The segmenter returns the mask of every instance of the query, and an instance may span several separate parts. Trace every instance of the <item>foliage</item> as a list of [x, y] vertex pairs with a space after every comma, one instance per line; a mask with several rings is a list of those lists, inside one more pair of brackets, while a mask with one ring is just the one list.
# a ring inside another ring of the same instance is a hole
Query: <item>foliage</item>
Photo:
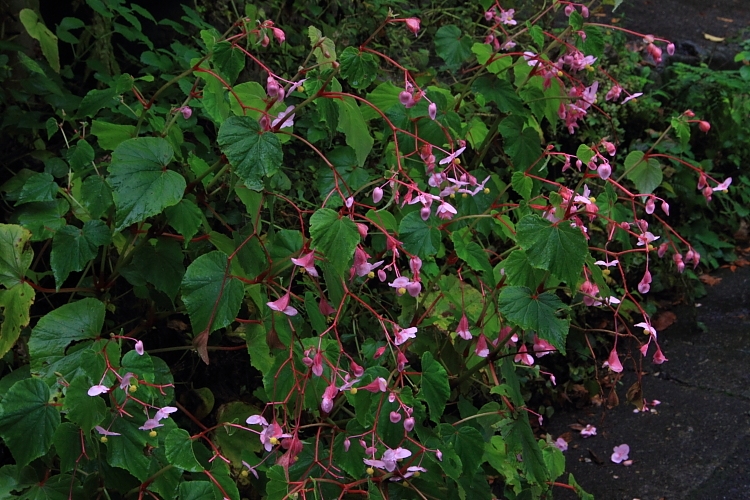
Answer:
[[[1, 76], [13, 91], [1, 94], [8, 110], [2, 126], [20, 153], [1, 189], [11, 217], [0, 228], [0, 345], [8, 372], [0, 382], [0, 435], [16, 463], [2, 467], [4, 492], [18, 497], [197, 498], [338, 498], [364, 496], [371, 498], [546, 498], [560, 486], [587, 497], [571, 476], [563, 484], [564, 457], [551, 438], [533, 433], [542, 417], [533, 410], [523, 381], [554, 385], [554, 375], [539, 366], [543, 355], [562, 356], [590, 344], [584, 311], [608, 314], [604, 331], [635, 365], [651, 348], [655, 364], [665, 360], [655, 334], [634, 335], [651, 324], [642, 302], [652, 286], [651, 264], [669, 253], [674, 271], [700, 263], [701, 254], [670, 225], [667, 198], [679, 195], [665, 179], [669, 163], [679, 166], [680, 185], [696, 182], [706, 200], [729, 187], [685, 154], [694, 116], [680, 111], [649, 148], [625, 148], [586, 126], [601, 98], [625, 108], [635, 95], [614, 81], [605, 89], [595, 63], [605, 49], [604, 36], [582, 8], [556, 1], [521, 23], [489, 0], [466, 6], [462, 24], [431, 11], [422, 19], [395, 15], [377, 1], [378, 23], [355, 44], [313, 24], [301, 34], [286, 32], [252, 6], [223, 34], [185, 6], [184, 24], [160, 20], [183, 37], [159, 48], [139, 30], [141, 21], [156, 21], [145, 9], [119, 1], [88, 0], [95, 23], [67, 17], [52, 33], [32, 11], [21, 13], [28, 33], [41, 43], [42, 57], [32, 58], [10, 43], [2, 48], [19, 62]], [[92, 37], [112, 50], [100, 28], [107, 26], [141, 48], [139, 70], [122, 74], [107, 56], [82, 61]], [[77, 76], [84, 65], [95, 68], [97, 83], [79, 96]], [[410, 55], [400, 58], [380, 37], [409, 40]], [[561, 10], [569, 24], [553, 33], [541, 22]], [[617, 349], [606, 377], [614, 388], [621, 371]], [[212, 384], [194, 387], [193, 372], [208, 373]], [[73, 45], [74, 60], [62, 59], [58, 41]], [[663, 151], [671, 130], [683, 149]], [[286, 63], [273, 64], [290, 44]]]

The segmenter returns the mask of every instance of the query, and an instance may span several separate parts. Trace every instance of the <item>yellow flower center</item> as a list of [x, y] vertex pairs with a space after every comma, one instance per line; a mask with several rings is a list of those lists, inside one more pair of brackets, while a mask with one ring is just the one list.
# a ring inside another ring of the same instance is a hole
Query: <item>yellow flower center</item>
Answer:
[[414, 477], [419, 477], [421, 473], [419, 472], [421, 471], [415, 471], [413, 474]]
[[350, 394], [355, 395], [357, 394], [358, 390], [356, 387], [352, 387], [350, 390]]
[[655, 247], [653, 245], [649, 244], [648, 243], [647, 248], [649, 252], [655, 250]]
[[401, 286], [398, 290], [399, 295], [400, 294], [403, 294], [407, 292], [406, 288], [402, 287]]
[[241, 477], [245, 478], [249, 476], [249, 474], [247, 470], [242, 470], [240, 474]]
[[299, 86], [298, 86], [297, 90], [302, 93], [305, 91], [304, 87], [305, 86], [301, 85]]
[[371, 476], [374, 474], [374, 469], [372, 467], [368, 467], [366, 470], [367, 474]]
[[105, 436], [101, 436], [100, 441], [102, 443], [106, 443], [108, 442], [108, 438]]
[[589, 200], [591, 203], [595, 203], [596, 202], [596, 198], [593, 196], [591, 196], [590, 195]]
[[271, 437], [269, 441], [272, 445], [277, 445], [279, 442], [279, 440], [275, 437]]
[[483, 191], [485, 195], [490, 193], [490, 188], [485, 187]]
[[462, 197], [465, 198], [469, 195], [466, 193], [462, 193]]
[[611, 273], [612, 272], [608, 269], [604, 269], [602, 272], [603, 275], [605, 276], [609, 276]]
[[455, 193], [452, 193], [448, 196], [452, 199], [456, 198], [455, 197]]
[[133, 384], [129, 386], [129, 392], [132, 393], [136, 392], [138, 390], [138, 386], [135, 384]]
[[153, 438], [157, 436], [157, 431], [153, 430], [152, 429], [149, 433], [149, 435], [152, 439]]
[[369, 277], [367, 278], [374, 278], [375, 274], [373, 271], [370, 271], [367, 276]]

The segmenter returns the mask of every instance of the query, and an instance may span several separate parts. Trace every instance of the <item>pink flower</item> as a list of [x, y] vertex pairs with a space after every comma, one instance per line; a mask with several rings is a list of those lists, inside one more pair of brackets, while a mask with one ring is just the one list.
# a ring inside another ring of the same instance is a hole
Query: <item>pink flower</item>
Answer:
[[178, 109], [178, 110], [182, 115], [185, 120], [189, 119], [192, 115], [192, 109], [188, 106], [184, 106]]
[[529, 355], [525, 344], [522, 344], [514, 358], [514, 362], [520, 362], [528, 366], [532, 366], [534, 363], [534, 358], [530, 355]]
[[623, 88], [618, 85], [614, 85], [607, 93], [604, 100], [608, 101], [612, 100], [614, 101], [618, 100], [620, 96]]
[[277, 101], [283, 101], [285, 93], [284, 89], [280, 86], [278, 82], [274, 77], [269, 75], [267, 79], [267, 93], [269, 97]]
[[390, 421], [395, 424], [401, 421], [402, 416], [399, 412], [395, 411], [391, 411], [393, 412], [390, 412], [389, 417]]
[[369, 384], [360, 388], [361, 389], [366, 390], [373, 393], [382, 392], [386, 392], [387, 388], [387, 382], [383, 377], [379, 377], [374, 380]]
[[102, 427], [97, 425], [94, 429], [100, 434], [106, 436], [117, 436], [121, 435], [120, 433], [112, 432]]
[[323, 298], [321, 298], [319, 304], [319, 310], [324, 316], [328, 316], [333, 314], [337, 311]]
[[355, 248], [354, 263], [354, 270], [357, 275], [361, 277], [368, 275], [375, 269], [381, 265], [384, 261], [379, 261], [375, 263], [369, 263], [368, 260], [370, 257], [366, 252], [359, 247]]
[[265, 427], [259, 436], [261, 443], [263, 444], [266, 451], [271, 451], [275, 445], [279, 444], [281, 439], [293, 437], [291, 434], [283, 433], [283, 429], [276, 422], [272, 422], [271, 424]]
[[466, 148], [465, 149], [465, 146], [460, 148], [453, 153], [450, 154], [441, 160], [439, 162], [440, 165], [448, 164], [452, 162], [460, 155], [461, 155]]
[[602, 164], [598, 166], [597, 171], [598, 174], [602, 180], [606, 180], [611, 176], [612, 168], [611, 170], [611, 165], [608, 163], [602, 163]]
[[361, 377], [364, 373], [364, 368], [356, 363], [353, 359], [350, 363], [350, 368], [353, 374], [357, 377]]
[[323, 372], [322, 354], [319, 350], [313, 358], [312, 369], [313, 374], [318, 377], [322, 376]]
[[276, 311], [281, 312], [289, 316], [295, 316], [298, 312], [295, 308], [289, 305], [290, 298], [290, 294], [288, 291], [286, 294], [275, 301], [271, 302], [267, 302], [268, 307]]
[[405, 368], [405, 367], [408, 363], [407, 359], [403, 353], [399, 351], [397, 357], [397, 368], [399, 372], [403, 372]]
[[406, 431], [407, 432], [411, 432], [413, 429], [415, 425], [415, 420], [413, 417], [409, 417], [404, 420], [403, 426]]
[[484, 334], [480, 334], [478, 338], [477, 344], [475, 350], [475, 354], [480, 357], [486, 358], [489, 354], [489, 350], [487, 344], [486, 338]]
[[325, 413], [330, 413], [333, 408], [333, 400], [338, 393], [338, 388], [334, 384], [330, 384], [325, 390], [322, 397], [321, 410]]
[[431, 120], [435, 120], [436, 119], [437, 107], [436, 103], [432, 102], [428, 107], [428, 113]]
[[656, 330], [647, 322], [641, 322], [634, 325], [636, 327], [640, 327], [644, 329], [644, 333], [653, 337], [656, 338], [657, 334]]
[[656, 206], [655, 207], [655, 202], [653, 197], [649, 197], [645, 205], [645, 209], [646, 213], [650, 215], [651, 213], [652, 215], [655, 210]]
[[420, 19], [416, 18], [408, 18], [404, 21], [407, 27], [413, 34], [417, 35], [420, 28]]
[[299, 258], [291, 258], [291, 260], [294, 264], [303, 268], [309, 275], [314, 277], [318, 277], [319, 275], [315, 267], [314, 260], [314, 252], [312, 251], [304, 255]]
[[727, 177], [723, 182], [719, 184], [712, 190], [716, 191], [727, 191], [732, 182], [732, 177]]
[[515, 25], [518, 23], [513, 18], [514, 13], [514, 9], [509, 9], [509, 10], [501, 12], [499, 19], [499, 22], [506, 25]]
[[161, 420], [168, 417], [168, 415], [177, 411], [179, 410], [176, 407], [166, 406], [158, 410], [154, 418], [157, 420]]
[[675, 44], [673, 43], [669, 43], [667, 46], [667, 52], [669, 56], [674, 55], [675, 51]]
[[448, 203], [443, 201], [437, 209], [436, 214], [440, 219], [452, 219], [453, 215], [457, 214], [457, 210], [452, 206]]
[[395, 326], [395, 338], [394, 343], [397, 347], [402, 344], [408, 340], [416, 337], [417, 327], [413, 327], [402, 329], [398, 326]]
[[148, 419], [145, 421], [143, 426], [139, 427], [140, 430], [152, 430], [159, 427], [160, 427], [164, 426], [158, 422], [160, 421], [154, 418], [152, 419]]
[[542, 339], [535, 335], [533, 342], [533, 350], [537, 357], [542, 357], [553, 352], [557, 349], [547, 341]]
[[396, 467], [396, 462], [401, 459], [406, 458], [412, 455], [411, 451], [400, 447], [395, 449], [389, 449], [384, 452], [382, 459], [385, 465], [385, 470], [392, 472]]
[[119, 386], [121, 390], [126, 390], [130, 384], [131, 379], [134, 377], [134, 373], [128, 372], [124, 375], [123, 375]]
[[644, 294], [649, 292], [652, 279], [650, 272], [647, 269], [642, 279], [638, 285], [638, 289], [640, 293]]
[[456, 332], [460, 337], [466, 340], [472, 340], [472, 335], [469, 329], [468, 319], [464, 313], [459, 322]]
[[585, 428], [580, 431], [580, 433], [582, 437], [587, 438], [593, 436], [597, 434], [597, 428], [589, 424]]
[[271, 29], [274, 37], [280, 45], [281, 44], [285, 41], [285, 35], [284, 31], [278, 28], [272, 27]]
[[382, 200], [383, 196], [383, 189], [379, 187], [376, 187], [373, 191], [372, 195], [373, 201], [373, 202], [377, 204], [378, 203]]
[[567, 451], [568, 447], [568, 444], [566, 440], [561, 437], [560, 437], [553, 443], [561, 452]]
[[653, 357], [653, 362], [656, 364], [661, 364], [668, 360], [664, 355], [661, 350], [659, 346], [657, 344], [657, 349]]
[[286, 110], [278, 115], [278, 117], [271, 122], [271, 128], [288, 128], [293, 126], [294, 122], [295, 114], [290, 114], [294, 107], [295, 106], [288, 106]]
[[630, 450], [628, 444], [623, 444], [613, 448], [614, 452], [611, 456], [611, 461], [618, 464], [628, 459], [628, 455]]
[[633, 100], [643, 95], [643, 93], [642, 93], [638, 92], [640, 93], [635, 93], [631, 95], [630, 95], [623, 100], [621, 104], [624, 104], [631, 100]]
[[97, 396], [101, 394], [107, 393], [109, 391], [109, 387], [108, 387], [104, 385], [94, 385], [88, 389], [87, 394], [92, 397]]
[[608, 360], [604, 363], [603, 367], [609, 367], [612, 371], [616, 373], [620, 373], [623, 371], [623, 367], [619, 359], [617, 352], [615, 348], [613, 348], [609, 356]]

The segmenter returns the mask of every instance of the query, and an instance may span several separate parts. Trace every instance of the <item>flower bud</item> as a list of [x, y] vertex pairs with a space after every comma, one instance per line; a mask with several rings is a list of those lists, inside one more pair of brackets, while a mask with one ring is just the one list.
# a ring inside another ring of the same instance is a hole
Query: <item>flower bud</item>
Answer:
[[432, 102], [428, 107], [428, 113], [431, 120], [435, 120], [436, 119], [437, 107], [436, 103]]
[[655, 202], [653, 197], [649, 197], [649, 198], [645, 205], [645, 209], [646, 213], [650, 215], [651, 213], [652, 215], [655, 210]]
[[188, 106], [184, 106], [180, 108], [179, 109], [184, 119], [186, 120], [190, 118], [192, 114], [192, 109]]
[[610, 176], [612, 171], [611, 166], [607, 163], [605, 163], [598, 166], [597, 171], [598, 174], [602, 180], [607, 180]]
[[404, 428], [407, 432], [411, 432], [413, 429], [415, 425], [415, 420], [413, 417], [409, 417], [405, 419], [403, 424]]
[[667, 216], [669, 216], [669, 204], [665, 201], [663, 199], [661, 206], [662, 209]]
[[345, 438], [343, 445], [345, 453], [346, 452], [348, 452], [351, 444], [349, 439], [347, 438]]
[[675, 47], [674, 43], [669, 43], [667, 46], [667, 52], [670, 56], [674, 55], [675, 51]]
[[705, 121], [699, 121], [699, 128], [702, 132], [706, 133], [710, 130], [711, 126], [709, 122]]
[[382, 188], [378, 187], [376, 187], [373, 191], [372, 196], [373, 202], [377, 204], [378, 203], [382, 200], [383, 196], [383, 192]]
[[567, 18], [568, 17], [573, 13], [575, 9], [573, 5], [569, 4], [565, 7], [564, 12]]
[[423, 220], [428, 220], [430, 216], [431, 212], [431, 211], [430, 207], [429, 207], [424, 206], [420, 211], [420, 215]]
[[399, 412], [395, 411], [391, 411], [389, 417], [390, 421], [395, 424], [399, 422], [401, 420], [402, 416]]

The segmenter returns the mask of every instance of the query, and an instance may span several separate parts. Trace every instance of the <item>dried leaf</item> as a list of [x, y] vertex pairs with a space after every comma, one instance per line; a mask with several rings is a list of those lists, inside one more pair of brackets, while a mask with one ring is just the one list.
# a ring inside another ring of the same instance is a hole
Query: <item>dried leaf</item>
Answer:
[[607, 407], [610, 409], [615, 407], [619, 405], [619, 398], [615, 390], [611, 390], [608, 396], [607, 401]]
[[626, 397], [629, 402], [635, 406], [642, 411], [644, 404], [643, 394], [641, 384], [638, 380], [629, 388], [626, 394]]
[[729, 18], [721, 17], [717, 17], [718, 20], [725, 22], [730, 23], [734, 22], [734, 20]]
[[652, 326], [659, 332], [663, 331], [677, 321], [677, 316], [671, 311], [665, 311], [658, 314], [652, 321]]
[[707, 285], [712, 286], [713, 286], [721, 282], [722, 278], [718, 278], [711, 276], [707, 274], [702, 274], [699, 278], [701, 282], [702, 282]]
[[591, 458], [596, 464], [601, 465], [605, 462], [595, 453], [590, 449], [587, 449], [588, 452]]
[[708, 34], [708, 33], [704, 33], [704, 38], [710, 41], [715, 42], [722, 42], [726, 39], [722, 37], [718, 37]]

